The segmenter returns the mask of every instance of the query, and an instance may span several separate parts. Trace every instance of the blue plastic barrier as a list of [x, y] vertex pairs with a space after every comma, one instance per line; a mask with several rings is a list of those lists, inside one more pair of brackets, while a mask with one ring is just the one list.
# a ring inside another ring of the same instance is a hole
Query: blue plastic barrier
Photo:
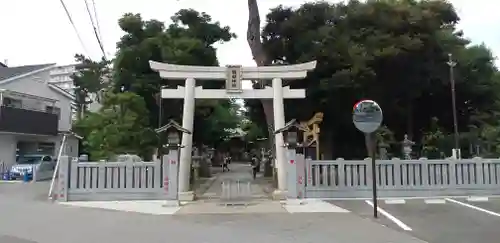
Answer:
[[2, 175], [1, 179], [4, 180], [11, 180], [10, 173], [8, 172], [4, 172]]

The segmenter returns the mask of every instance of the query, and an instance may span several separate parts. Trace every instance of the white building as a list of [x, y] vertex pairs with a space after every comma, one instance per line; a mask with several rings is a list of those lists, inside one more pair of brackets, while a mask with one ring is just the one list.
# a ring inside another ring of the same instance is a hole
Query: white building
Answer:
[[[75, 87], [71, 76], [77, 72], [76, 68], [76, 64], [71, 64], [69, 65], [55, 66], [50, 72], [50, 83], [55, 85], [64, 90], [74, 95], [75, 95]], [[89, 94], [89, 97], [92, 101], [92, 103], [88, 105], [88, 109], [93, 112], [99, 110], [101, 106], [96, 100], [95, 94]], [[74, 106], [76, 113], [76, 102]], [[76, 118], [76, 115], [73, 117]]]
[[[0, 111], [1, 115], [0, 120], [0, 161], [7, 165], [15, 164], [16, 153], [23, 154], [42, 153], [55, 156], [61, 144], [63, 134], [71, 132], [72, 121], [71, 116], [71, 104], [74, 100], [74, 96], [50, 82], [50, 70], [56, 65], [52, 64], [35, 65], [12, 67], [0, 67]], [[74, 136], [68, 140], [64, 153], [71, 156], [78, 156], [78, 138]]]
[[63, 89], [73, 94], [74, 92], [74, 86], [73, 81], [71, 77], [76, 71], [75, 63], [70, 65], [58, 66], [57, 66], [50, 70], [50, 83], [54, 84]]

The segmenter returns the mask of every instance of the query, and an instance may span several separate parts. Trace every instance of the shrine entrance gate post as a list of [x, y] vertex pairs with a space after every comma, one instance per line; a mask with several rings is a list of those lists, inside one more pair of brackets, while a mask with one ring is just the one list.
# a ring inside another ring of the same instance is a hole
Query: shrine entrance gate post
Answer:
[[[305, 89], [292, 89], [288, 86], [283, 87], [283, 80], [296, 79], [303, 79], [307, 77], [307, 72], [313, 70], [316, 65], [316, 61], [300, 64], [276, 66], [245, 67], [237, 66], [228, 66], [224, 67], [214, 66], [201, 66], [179, 65], [150, 61], [151, 69], [158, 72], [161, 78], [172, 80], [185, 80], [185, 86], [179, 86], [175, 89], [161, 89], [161, 99], [184, 99], [183, 108], [182, 127], [193, 132], [195, 105], [195, 99], [230, 99], [234, 98], [245, 99], [273, 99], [274, 123], [274, 128], [282, 128], [285, 124], [284, 99], [298, 99], [305, 98]], [[192, 134], [182, 134], [179, 171], [179, 201], [190, 201], [194, 199], [194, 194], [189, 189], [189, 181], [191, 162], [192, 140]], [[278, 189], [276, 193], [280, 197], [284, 196], [287, 188], [285, 148], [282, 134], [275, 134], [276, 164], [278, 179]], [[272, 79], [272, 87], [267, 86], [263, 89], [242, 89], [242, 80], [268, 80]], [[204, 89], [200, 86], [196, 87], [196, 79], [201, 80], [226, 80], [225, 89]]]

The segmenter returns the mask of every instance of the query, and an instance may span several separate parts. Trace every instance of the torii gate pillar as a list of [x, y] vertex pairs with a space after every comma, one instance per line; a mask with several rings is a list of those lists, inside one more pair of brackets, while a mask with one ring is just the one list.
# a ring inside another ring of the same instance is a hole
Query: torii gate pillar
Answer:
[[[283, 88], [282, 79], [302, 79], [307, 77], [307, 72], [314, 69], [316, 65], [316, 61], [300, 64], [280, 66], [272, 66], [250, 67], [232, 66], [222, 67], [177, 65], [150, 61], [151, 69], [158, 72], [162, 78], [173, 80], [185, 79], [185, 86], [174, 89], [162, 89], [161, 93], [162, 99], [184, 99], [182, 125], [185, 130], [193, 131], [195, 106], [195, 99], [230, 99], [234, 98], [247, 99], [273, 99], [274, 119], [274, 130], [284, 127], [285, 123], [284, 104], [284, 99], [290, 99], [305, 98], [305, 89], [291, 89], [287, 86]], [[179, 200], [184, 201], [195, 199], [193, 193], [190, 189], [189, 180], [191, 165], [192, 141], [192, 134], [183, 134], [181, 143], [183, 147], [180, 154], [179, 177]], [[280, 133], [275, 135], [276, 165], [278, 176], [278, 189], [275, 193], [279, 197], [283, 197], [286, 192], [287, 181], [286, 176], [286, 162], [283, 135]], [[242, 80], [266, 80], [272, 79], [272, 87], [266, 87], [262, 89], [242, 90]], [[196, 79], [203, 80], [226, 80], [226, 89], [205, 89], [196, 86]]]

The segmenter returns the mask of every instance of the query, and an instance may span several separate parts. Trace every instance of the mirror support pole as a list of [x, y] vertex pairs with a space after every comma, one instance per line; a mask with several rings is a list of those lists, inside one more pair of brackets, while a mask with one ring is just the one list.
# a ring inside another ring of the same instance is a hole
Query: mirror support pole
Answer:
[[377, 187], [377, 179], [376, 152], [376, 141], [374, 133], [366, 134], [368, 137], [369, 135], [371, 150], [371, 156], [372, 176], [372, 195], [373, 207], [374, 209], [373, 214], [374, 218], [378, 218], [378, 208]]

